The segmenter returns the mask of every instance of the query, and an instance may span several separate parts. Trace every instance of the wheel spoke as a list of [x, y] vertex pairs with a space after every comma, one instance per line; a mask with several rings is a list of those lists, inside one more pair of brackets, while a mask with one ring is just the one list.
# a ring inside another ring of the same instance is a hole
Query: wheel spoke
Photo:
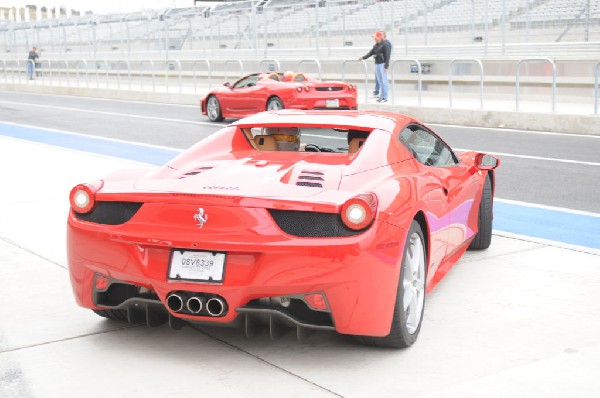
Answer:
[[413, 291], [412, 283], [409, 282], [405, 280], [403, 283], [403, 310], [405, 311], [407, 310], [412, 299]]

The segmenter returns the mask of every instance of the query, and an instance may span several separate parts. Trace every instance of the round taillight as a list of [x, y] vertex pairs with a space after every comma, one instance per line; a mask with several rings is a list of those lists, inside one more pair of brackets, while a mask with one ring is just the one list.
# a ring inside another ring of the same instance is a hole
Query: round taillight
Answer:
[[76, 186], [71, 190], [70, 195], [70, 203], [73, 210], [78, 213], [88, 213], [94, 208], [95, 204], [95, 195], [98, 190], [102, 187], [103, 183], [102, 181], [98, 181], [98, 182], [90, 184], [80, 184]]
[[301, 93], [302, 91], [302, 87], [297, 87], [297, 92]]
[[311, 89], [310, 88], [309, 86], [304, 86], [305, 91], [307, 92]]
[[353, 84], [349, 84], [348, 87], [349, 90], [351, 91], [355, 90], [355, 86]]
[[343, 204], [341, 211], [341, 216], [342, 220], [347, 227], [354, 230], [360, 230], [365, 228], [373, 222], [377, 206], [377, 200], [375, 195], [370, 193], [362, 194], [350, 199]]

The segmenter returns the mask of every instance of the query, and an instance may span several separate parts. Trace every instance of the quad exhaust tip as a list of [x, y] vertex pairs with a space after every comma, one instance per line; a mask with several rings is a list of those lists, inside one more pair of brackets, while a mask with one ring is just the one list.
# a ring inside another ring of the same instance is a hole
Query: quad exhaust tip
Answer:
[[184, 305], [182, 297], [177, 294], [173, 293], [168, 296], [167, 301], [167, 305], [170, 310], [174, 312], [180, 312], [183, 308]]
[[203, 309], [206, 302], [207, 301], [203, 298], [196, 296], [191, 296], [187, 301], [186, 306], [189, 312], [195, 314], [196, 314], [200, 313]]
[[226, 311], [227, 309], [227, 305], [225, 301], [219, 297], [214, 297], [207, 301], [206, 308], [207, 312], [212, 316], [215, 317], [223, 315]]

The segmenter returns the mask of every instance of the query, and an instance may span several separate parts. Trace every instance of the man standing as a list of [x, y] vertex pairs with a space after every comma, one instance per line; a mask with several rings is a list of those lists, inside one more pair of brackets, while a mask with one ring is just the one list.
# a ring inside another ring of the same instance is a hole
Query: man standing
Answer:
[[378, 102], [387, 102], [389, 86], [387, 75], [391, 53], [391, 43], [387, 44], [385, 42], [385, 34], [379, 30], [372, 36], [376, 42], [372, 49], [364, 56], [359, 58], [359, 60], [363, 60], [373, 56], [376, 64], [376, 91], [373, 95], [379, 95]]
[[37, 48], [33, 47], [31, 51], [29, 53], [27, 63], [27, 73], [29, 80], [33, 80], [35, 76], [35, 64], [39, 56], [37, 53]]

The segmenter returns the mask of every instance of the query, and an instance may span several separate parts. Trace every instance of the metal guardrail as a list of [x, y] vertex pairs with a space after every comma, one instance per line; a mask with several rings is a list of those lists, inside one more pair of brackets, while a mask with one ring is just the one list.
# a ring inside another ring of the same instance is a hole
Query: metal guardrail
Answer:
[[[95, 78], [95, 88], [102, 86], [109, 88], [114, 82], [119, 90], [122, 86], [148, 89], [149, 82], [153, 91], [160, 90], [173, 91], [173, 77], [177, 77], [177, 92], [181, 94], [184, 88], [184, 76], [188, 83], [187, 90], [193, 84], [193, 93], [198, 93], [199, 64], [205, 65], [208, 78], [208, 89], [212, 88], [216, 64], [220, 73], [224, 73], [226, 81], [233, 64], [238, 66], [240, 75], [244, 75], [245, 63], [242, 59], [220, 60], [209, 60], [205, 59], [190, 61], [175, 59], [159, 62], [167, 62], [163, 81], [159, 77], [155, 61], [146, 59], [137, 61], [131, 61], [122, 59], [109, 61], [101, 59], [89, 60], [44, 59], [38, 61], [39, 77], [45, 76], [40, 82], [31, 82], [35, 84], [64, 85], [69, 87], [73, 84], [77, 87], [94, 85], [89, 81]], [[542, 75], [551, 77], [551, 84], [546, 80], [542, 81], [543, 85], [551, 87], [552, 112], [556, 112], [557, 86], [557, 64], [553, 59], [545, 57], [539, 58], [525, 58], [509, 62], [516, 66], [515, 84], [516, 90], [515, 107], [518, 112], [521, 107], [522, 66], [526, 63], [545, 63], [551, 66], [551, 70], [546, 68]], [[456, 64], [461, 62], [477, 64], [478, 68], [479, 109], [484, 108], [484, 84], [486, 77], [482, 60], [475, 58], [461, 58], [459, 59], [438, 59], [436, 69], [442, 67], [447, 70], [448, 76], [447, 88], [450, 107], [454, 106], [455, 95]], [[391, 66], [391, 102], [395, 104], [399, 81], [406, 81], [398, 78], [398, 65], [409, 63], [413, 65], [412, 71], [416, 73], [416, 94], [418, 98], [418, 104], [422, 105], [425, 88], [424, 81], [430, 81], [425, 78], [423, 69], [426, 65], [422, 60], [410, 58], [396, 59]], [[18, 60], [0, 59], [1, 82], [21, 83], [26, 74], [26, 63]], [[368, 102], [369, 85], [372, 81], [369, 77], [368, 63], [363, 60], [348, 59], [339, 61], [336, 65], [341, 66], [341, 79], [345, 79], [349, 69], [348, 64], [361, 61], [362, 67], [354, 69], [353, 79], [364, 80], [364, 101]], [[600, 89], [600, 61], [594, 61], [593, 112], [598, 115]], [[322, 78], [322, 61], [315, 59], [287, 60], [299, 69], [308, 63], [316, 66], [319, 77]], [[278, 59], [264, 59], [260, 61], [250, 61], [254, 68], [259, 63], [271, 62], [281, 66]], [[444, 83], [439, 74], [432, 76], [438, 87]], [[150, 66], [150, 77], [145, 67], [145, 63]], [[132, 83], [133, 79], [139, 79], [139, 85]], [[76, 76], [76, 81], [71, 83], [72, 75]], [[100, 74], [103, 74], [104, 84], [102, 84]], [[504, 84], [507, 80], [499, 80], [500, 84]], [[126, 73], [127, 83], [123, 80]]]
[[192, 66], [193, 72], [194, 92], [197, 93], [196, 71], [196, 66], [199, 63], [205, 63], [207, 67], [208, 73], [208, 90], [210, 90], [212, 85], [212, 71], [210, 63], [210, 61], [206, 60], [197, 60], [193, 62]]
[[281, 66], [280, 62], [276, 59], [264, 59], [260, 61], [259, 65], [259, 69], [261, 72], [265, 70], [263, 70], [263, 65], [266, 64], [273, 64], [276, 66], [276, 70], [272, 71], [269, 70], [265, 72], [281, 72]]
[[171, 63], [175, 63], [177, 65], [178, 69], [178, 80], [179, 92], [181, 95], [182, 91], [182, 66], [180, 61], [176, 59], [172, 59], [174, 60], [167, 60], [166, 62], [165, 83], [167, 91], [168, 93], [169, 91], [169, 86], [168, 81], [170, 73], [169, 73], [171, 69], [170, 68]]
[[228, 73], [228, 65], [232, 63], [238, 63], [238, 64], [240, 67], [240, 76], [243, 76], [244, 74], [244, 68], [242, 60], [238, 59], [234, 59], [236, 60], [226, 60], [225, 63], [225, 81], [227, 81]]
[[368, 85], [368, 68], [367, 64], [364, 59], [358, 60], [355, 59], [351, 60], [346, 60], [342, 62], [341, 69], [341, 79], [344, 80], [345, 76], [345, 65], [351, 62], [360, 62], [363, 64], [364, 68], [364, 82], [365, 98], [365, 102], [368, 102], [368, 94], [369, 90]]
[[594, 114], [598, 114], [598, 100], [599, 92], [598, 94], [599, 88], [599, 74], [600, 62], [599, 62], [595, 64], [595, 69], [594, 76], [595, 74], [594, 81]]
[[155, 72], [154, 61], [150, 60], [141, 60], [139, 65], [140, 71], [140, 89], [143, 90], [143, 80], [144, 75], [142, 67], [145, 63], [149, 64], [151, 68], [151, 74], [152, 78], [151, 83], [152, 81], [152, 88], [154, 92], [156, 90], [155, 77]]
[[391, 85], [392, 103], [395, 103], [395, 67], [397, 64], [409, 62], [411, 63], [414, 62], [417, 67], [417, 86], [418, 106], [422, 105], [422, 65], [420, 61], [416, 59], [402, 59], [393, 61], [390, 67], [391, 81]]
[[455, 64], [459, 62], [464, 63], [474, 63], [479, 66], [480, 76], [480, 82], [479, 86], [480, 94], [480, 109], [483, 109], [483, 104], [484, 82], [484, 69], [482, 61], [479, 59], [455, 59], [451, 61], [449, 68], [448, 82], [449, 92], [449, 107], [453, 106], [452, 98], [453, 92], [453, 68]]
[[298, 62], [296, 66], [296, 72], [300, 72], [300, 69], [302, 65], [308, 63], [312, 63], [316, 64], [318, 71], [318, 77], [320, 81], [322, 77], [322, 68], [321, 63], [319, 60], [315, 59], [303, 59]]
[[520, 105], [520, 69], [522, 64], [527, 63], [542, 62], [551, 64], [552, 68], [552, 113], [556, 113], [556, 89], [557, 71], [556, 64], [551, 58], [527, 58], [519, 60], [517, 64], [516, 77], [516, 110], [519, 111]]

